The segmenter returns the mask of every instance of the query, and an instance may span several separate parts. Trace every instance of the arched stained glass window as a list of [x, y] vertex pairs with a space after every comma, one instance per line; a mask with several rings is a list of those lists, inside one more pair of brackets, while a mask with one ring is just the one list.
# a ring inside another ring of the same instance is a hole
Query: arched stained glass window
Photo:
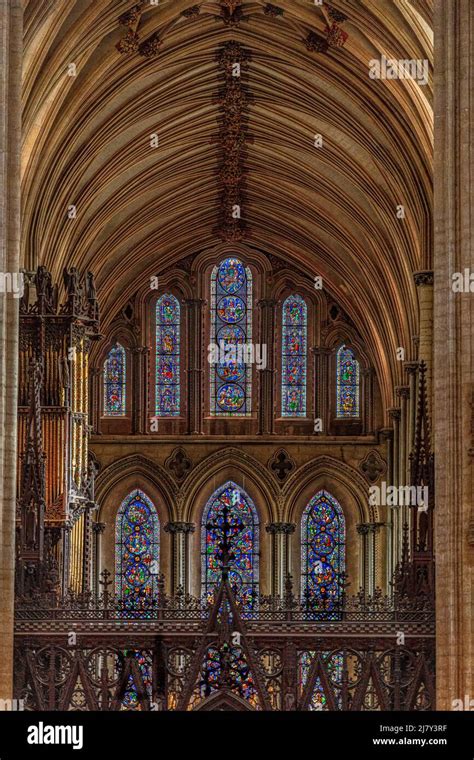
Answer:
[[156, 301], [156, 377], [155, 400], [155, 412], [157, 417], [170, 417], [179, 416], [180, 412], [180, 305], [176, 297], [170, 294], [164, 294]]
[[159, 570], [159, 519], [154, 505], [144, 492], [138, 489], [127, 496], [122, 503], [116, 517], [115, 565], [116, 569], [115, 584], [117, 596], [122, 600], [126, 609], [133, 610], [150, 604], [156, 598]]
[[110, 350], [104, 363], [104, 416], [125, 416], [126, 412], [126, 356], [125, 349], [117, 342]]
[[230, 545], [229, 582], [237, 598], [245, 609], [250, 610], [256, 606], [258, 587], [258, 577], [259, 527], [257, 514], [254, 505], [243, 489], [230, 480], [213, 493], [204, 510], [201, 529], [202, 541], [201, 553], [202, 561], [202, 589], [207, 599], [211, 601], [221, 581], [222, 573], [222, 543], [225, 531]]
[[353, 351], [342, 344], [337, 353], [336, 374], [336, 412], [338, 418], [346, 418], [359, 417], [360, 413], [359, 392], [359, 364], [354, 355]]
[[229, 257], [222, 261], [219, 266], [214, 268], [211, 277], [211, 320], [210, 343], [215, 349], [210, 356], [210, 415], [221, 416], [248, 416], [251, 412], [252, 353], [252, 277], [250, 269], [244, 266], [240, 260], [234, 257]]
[[341, 574], [345, 568], [345, 522], [343, 512], [337, 500], [324, 490], [320, 490], [311, 500], [303, 513], [302, 524], [302, 597], [308, 608], [329, 611], [337, 607], [341, 591]]
[[306, 417], [307, 336], [307, 306], [303, 298], [298, 295], [291, 295], [283, 302], [282, 313], [282, 381], [281, 391], [282, 403], [281, 417]]

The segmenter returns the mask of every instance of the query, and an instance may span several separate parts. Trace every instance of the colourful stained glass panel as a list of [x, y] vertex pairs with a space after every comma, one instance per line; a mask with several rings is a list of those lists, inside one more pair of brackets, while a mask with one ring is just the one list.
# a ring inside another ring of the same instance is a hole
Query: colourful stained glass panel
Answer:
[[194, 707], [201, 701], [209, 696], [220, 688], [229, 688], [233, 693], [250, 702], [254, 708], [258, 708], [258, 696], [254, 680], [242, 648], [237, 646], [230, 646], [224, 643], [221, 647], [211, 646], [207, 649], [196, 690], [192, 698], [192, 706]]
[[323, 489], [313, 497], [303, 513], [302, 528], [302, 595], [308, 609], [332, 610], [336, 608], [341, 595], [341, 575], [345, 567], [345, 525], [343, 512], [337, 500]]
[[122, 601], [125, 608], [131, 610], [150, 605], [157, 593], [157, 583], [159, 568], [159, 519], [154, 505], [142, 491], [136, 490], [123, 501], [116, 517], [116, 594]]
[[[327, 681], [336, 705], [340, 707], [342, 702], [340, 693], [342, 686], [343, 662], [343, 655], [338, 653], [330, 653], [324, 650], [320, 655], [326, 669]], [[314, 651], [304, 651], [299, 654], [299, 666], [298, 681], [300, 694], [302, 695], [310, 677], [311, 667], [313, 665], [318, 653]], [[316, 677], [312, 691], [308, 706], [309, 711], [323, 711], [329, 709], [327, 695], [324, 690], [320, 677]]]
[[[257, 600], [258, 580], [258, 559], [259, 531], [258, 520], [255, 508], [250, 499], [239, 486], [230, 481], [212, 495], [203, 513], [201, 554], [202, 558], [202, 589], [208, 601], [212, 601], [215, 592], [222, 579], [221, 544], [226, 529], [231, 548], [229, 580], [236, 597], [246, 610], [254, 609]], [[224, 507], [227, 507], [227, 526], [226, 528]]]
[[157, 417], [168, 417], [179, 416], [180, 412], [180, 306], [178, 300], [172, 294], [164, 294], [157, 300], [156, 307], [156, 371], [155, 412]]
[[337, 353], [337, 362], [336, 373], [337, 381], [336, 394], [337, 418], [346, 418], [359, 417], [360, 413], [359, 404], [359, 364], [354, 355], [353, 351], [343, 345], [339, 349]]
[[282, 401], [282, 417], [306, 417], [307, 331], [307, 307], [303, 298], [298, 295], [291, 295], [284, 301], [282, 311], [282, 385], [281, 389]]
[[125, 349], [121, 345], [117, 343], [110, 350], [104, 364], [104, 416], [124, 416], [126, 413], [126, 360]]
[[251, 344], [252, 334], [252, 277], [249, 267], [245, 268], [240, 260], [231, 256], [222, 261], [214, 270], [211, 277], [211, 321], [210, 342], [218, 347], [218, 360], [211, 363], [210, 370], [210, 415], [227, 416], [248, 416], [251, 412], [251, 397], [252, 367], [245, 349]]

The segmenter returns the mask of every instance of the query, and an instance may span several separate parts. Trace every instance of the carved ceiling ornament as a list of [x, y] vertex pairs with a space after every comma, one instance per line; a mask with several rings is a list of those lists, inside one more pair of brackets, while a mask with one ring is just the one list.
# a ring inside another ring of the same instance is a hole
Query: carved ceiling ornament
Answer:
[[247, 132], [246, 119], [250, 98], [242, 81], [242, 73], [247, 70], [251, 55], [240, 43], [229, 41], [220, 48], [217, 58], [219, 68], [223, 73], [224, 82], [217, 99], [221, 113], [219, 134], [217, 140], [221, 150], [221, 160], [219, 168], [219, 176], [222, 186], [220, 202], [219, 222], [215, 230], [217, 235], [225, 242], [240, 242], [246, 235], [249, 229], [242, 218], [242, 209], [245, 198], [245, 170], [244, 163], [246, 155], [245, 146], [251, 139]]
[[[285, 15], [284, 9], [274, 4], [260, 0], [256, 9], [254, 3], [249, 3], [242, 0], [219, 0], [219, 2], [194, 4], [185, 9], [160, 31], [156, 31], [146, 40], [140, 41], [139, 29], [143, 14], [149, 8], [145, 0], [141, 0], [118, 18], [119, 25], [127, 28], [126, 33], [115, 46], [121, 54], [129, 55], [138, 52], [142, 57], [151, 58], [156, 56], [162, 43], [163, 34], [169, 32], [182, 19], [194, 19], [198, 17], [210, 17], [223, 22], [226, 27], [238, 27], [242, 21], [247, 21], [263, 12], [266, 17], [277, 19]], [[321, 12], [325, 20], [324, 37], [313, 30], [302, 30], [304, 44], [309, 51], [326, 53], [329, 48], [338, 48], [343, 47], [349, 36], [340, 26], [347, 20], [347, 16], [324, 1], [318, 8]]]

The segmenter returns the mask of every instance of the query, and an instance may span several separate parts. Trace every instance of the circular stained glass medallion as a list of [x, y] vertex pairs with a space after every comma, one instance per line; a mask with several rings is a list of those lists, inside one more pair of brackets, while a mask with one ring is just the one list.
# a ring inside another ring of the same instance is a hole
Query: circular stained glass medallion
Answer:
[[239, 291], [244, 285], [246, 278], [244, 266], [242, 264], [237, 258], [228, 258], [221, 262], [218, 271], [218, 281], [223, 290], [227, 293], [233, 294]]
[[245, 364], [232, 361], [225, 361], [223, 362], [219, 362], [216, 366], [216, 372], [219, 378], [228, 382], [234, 381], [233, 382], [243, 379], [245, 375]]
[[245, 305], [243, 300], [237, 296], [225, 296], [219, 302], [217, 308], [217, 313], [222, 322], [233, 323], [239, 322], [245, 315]]
[[227, 384], [219, 388], [217, 395], [217, 404], [222, 411], [229, 412], [233, 412], [239, 410], [243, 405], [245, 401], [245, 396], [244, 391], [238, 384]]
[[232, 326], [228, 325], [230, 326], [225, 326], [220, 329], [217, 335], [217, 341], [219, 344], [223, 341], [226, 346], [233, 345], [245, 344], [245, 334], [243, 330], [238, 326]]
[[136, 587], [144, 584], [148, 580], [149, 576], [149, 571], [143, 563], [138, 563], [131, 566], [126, 570], [125, 575], [127, 582], [131, 585]]
[[150, 513], [149, 507], [142, 501], [138, 499], [132, 502], [131, 502], [126, 511], [126, 518], [130, 523], [135, 524], [141, 524], [147, 521], [149, 517]]

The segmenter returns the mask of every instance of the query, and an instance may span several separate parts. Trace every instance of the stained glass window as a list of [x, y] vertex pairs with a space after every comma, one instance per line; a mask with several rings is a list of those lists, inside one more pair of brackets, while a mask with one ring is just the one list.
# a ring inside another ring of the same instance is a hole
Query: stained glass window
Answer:
[[306, 417], [306, 383], [307, 361], [307, 306], [303, 298], [298, 295], [291, 295], [284, 301], [282, 309], [282, 384], [281, 388], [282, 402], [282, 417]]
[[225, 642], [219, 646], [212, 645], [207, 649], [195, 691], [191, 699], [191, 707], [195, 707], [204, 699], [208, 697], [216, 691], [223, 688], [229, 688], [233, 693], [246, 700], [257, 710], [259, 706], [256, 686], [244, 653], [240, 646], [230, 646]]
[[180, 412], [180, 305], [176, 297], [170, 294], [164, 294], [156, 301], [156, 377], [155, 400], [155, 412], [157, 417], [170, 417], [179, 416]]
[[354, 355], [353, 351], [342, 344], [337, 353], [336, 382], [337, 383], [336, 394], [337, 418], [349, 418], [360, 416], [359, 403], [359, 364]]
[[211, 386], [210, 393], [210, 407], [211, 415], [226, 416], [245, 416], [251, 414], [252, 355], [252, 276], [249, 268], [244, 266], [240, 260], [232, 256], [222, 261], [219, 266], [214, 268], [211, 278], [211, 320], [210, 343], [217, 347], [217, 354], [211, 358], [210, 371]]
[[244, 609], [251, 610], [256, 606], [258, 587], [258, 573], [259, 529], [257, 513], [251, 500], [238, 485], [230, 481], [212, 494], [204, 510], [202, 524], [202, 545], [201, 549], [202, 565], [202, 588], [206, 598], [211, 602], [221, 581], [222, 567], [221, 547], [225, 530], [231, 547], [229, 581], [234, 594]]
[[[343, 655], [337, 652], [328, 653], [324, 651], [320, 652], [326, 673], [327, 680], [332, 693], [333, 698], [337, 707], [340, 708], [342, 703], [341, 694], [343, 667]], [[300, 653], [299, 658], [298, 679], [300, 690], [301, 696], [308, 682], [312, 666], [318, 653], [315, 651], [305, 651]], [[322, 684], [321, 678], [318, 675], [315, 680], [311, 695], [308, 704], [309, 711], [321, 711], [328, 710], [328, 700]]]
[[[152, 656], [149, 651], [131, 650], [124, 650], [125, 657], [132, 655], [136, 660], [142, 681], [140, 690], [142, 699], [147, 698], [149, 702], [152, 700]], [[121, 711], [139, 711], [144, 709], [142, 702], [139, 695], [139, 685], [135, 677], [131, 672], [126, 682], [123, 696], [120, 707]]]
[[126, 413], [126, 358], [125, 349], [117, 342], [110, 350], [104, 363], [104, 416], [124, 416]]
[[124, 608], [131, 610], [146, 607], [156, 598], [159, 572], [159, 519], [154, 505], [144, 492], [138, 489], [124, 499], [117, 514], [116, 523], [116, 558], [116, 594], [122, 600]]
[[341, 592], [341, 575], [345, 567], [345, 524], [343, 512], [337, 500], [324, 490], [320, 490], [311, 500], [303, 513], [302, 526], [302, 594], [303, 600], [309, 610], [322, 610], [325, 615], [328, 611], [336, 610]]

